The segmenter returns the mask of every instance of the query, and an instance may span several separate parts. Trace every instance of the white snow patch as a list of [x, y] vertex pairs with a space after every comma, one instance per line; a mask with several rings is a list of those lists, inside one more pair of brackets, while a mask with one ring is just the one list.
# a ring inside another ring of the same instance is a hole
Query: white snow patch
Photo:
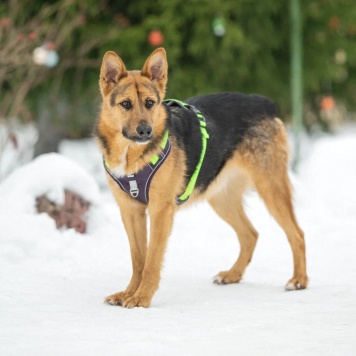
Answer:
[[0, 185], [0, 212], [25, 212], [29, 213], [34, 212], [36, 197], [46, 194], [49, 199], [59, 204], [64, 203], [64, 189], [70, 190], [81, 195], [87, 200], [94, 204], [98, 202], [100, 195], [98, 186], [94, 179], [81, 168], [69, 159], [56, 153], [53, 153], [40, 156], [31, 162], [19, 168], [6, 178]]

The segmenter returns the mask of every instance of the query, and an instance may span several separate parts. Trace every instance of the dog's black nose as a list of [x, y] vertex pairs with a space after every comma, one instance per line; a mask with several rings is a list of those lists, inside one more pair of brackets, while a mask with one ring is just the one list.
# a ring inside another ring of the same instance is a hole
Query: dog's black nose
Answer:
[[145, 139], [147, 139], [151, 137], [152, 133], [152, 127], [149, 125], [145, 124], [141, 124], [137, 126], [136, 130], [140, 138]]

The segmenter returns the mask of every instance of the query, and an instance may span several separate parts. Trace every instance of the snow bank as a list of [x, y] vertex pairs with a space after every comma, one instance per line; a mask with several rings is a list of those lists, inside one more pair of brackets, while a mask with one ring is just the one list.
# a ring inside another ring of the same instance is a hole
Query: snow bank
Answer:
[[78, 194], [82, 195], [85, 199], [94, 204], [98, 202], [100, 195], [98, 186], [93, 178], [83, 169], [69, 159], [56, 153], [52, 153], [40, 156], [31, 162], [21, 167], [14, 172], [3, 181], [0, 186], [0, 212], [34, 213], [36, 198], [41, 195], [47, 195], [49, 199], [59, 204], [64, 204], [64, 189], [70, 190]]
[[96, 143], [91, 137], [87, 139], [76, 140], [70, 139], [62, 140], [58, 147], [59, 153], [69, 158], [82, 167], [93, 177], [99, 185], [101, 189], [107, 189], [107, 182], [105, 170], [103, 168], [103, 160], [102, 155]]

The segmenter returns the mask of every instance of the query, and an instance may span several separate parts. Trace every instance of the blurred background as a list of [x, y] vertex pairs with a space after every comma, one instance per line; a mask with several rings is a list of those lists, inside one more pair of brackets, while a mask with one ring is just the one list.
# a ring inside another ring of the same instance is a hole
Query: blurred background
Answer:
[[[64, 139], [80, 139], [90, 137], [100, 103], [98, 79], [102, 56], [108, 50], [114, 50], [121, 56], [129, 69], [139, 69], [148, 55], [157, 47], [164, 46], [168, 54], [169, 74], [167, 97], [183, 99], [191, 96], [219, 91], [237, 91], [263, 94], [273, 99], [278, 105], [281, 117], [287, 122], [292, 122], [291, 67], [293, 26], [290, 1], [228, 0], [192, 0], [188, 2], [179, 0], [122, 0], [118, 1], [102, 0], [2, 0], [0, 4], [0, 179], [8, 174], [17, 166], [42, 153], [57, 151], [59, 143]], [[302, 75], [302, 117], [304, 130], [312, 135], [321, 132], [333, 132], [342, 122], [354, 120], [356, 97], [356, 7], [353, 0], [297, 0], [300, 8]], [[3, 154], [11, 148], [14, 154]]]

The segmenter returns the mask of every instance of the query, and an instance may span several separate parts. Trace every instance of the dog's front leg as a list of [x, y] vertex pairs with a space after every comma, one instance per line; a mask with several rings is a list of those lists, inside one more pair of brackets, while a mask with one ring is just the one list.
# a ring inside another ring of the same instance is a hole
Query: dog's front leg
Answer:
[[168, 203], [165, 206], [149, 208], [150, 220], [151, 224], [150, 229], [150, 238], [145, 265], [143, 270], [141, 283], [134, 295], [123, 302], [123, 306], [130, 308], [138, 306], [145, 307], [149, 307], [153, 296], [159, 285], [161, 268], [166, 247], [169, 235], [171, 231], [175, 207], [174, 204]]
[[146, 212], [146, 207], [141, 204], [134, 202], [130, 202], [124, 206], [120, 206], [120, 209], [123, 223], [129, 240], [131, 253], [132, 265], [132, 270], [133, 272], [131, 280], [125, 291], [119, 292], [109, 296], [105, 300], [108, 304], [117, 305], [122, 305], [123, 301], [134, 295], [140, 284], [142, 279], [142, 274], [145, 264], [147, 249], [147, 235]]

